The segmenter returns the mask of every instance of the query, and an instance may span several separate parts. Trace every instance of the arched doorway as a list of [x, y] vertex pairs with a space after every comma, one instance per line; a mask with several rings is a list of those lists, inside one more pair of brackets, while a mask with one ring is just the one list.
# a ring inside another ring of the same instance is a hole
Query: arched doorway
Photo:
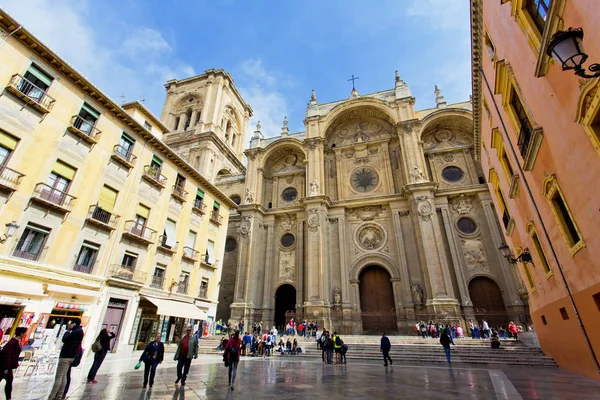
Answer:
[[387, 270], [379, 266], [367, 266], [361, 272], [359, 278], [360, 303], [361, 307], [363, 332], [367, 333], [396, 332], [397, 330], [393, 289], [391, 281], [391, 277]]
[[295, 311], [296, 299], [296, 289], [292, 285], [288, 284], [284, 284], [279, 287], [276, 292], [275, 297], [275, 311], [274, 322], [277, 329], [281, 331], [285, 328], [286, 320], [286, 312], [292, 311], [293, 312]]
[[486, 277], [476, 277], [469, 282], [469, 294], [473, 305], [476, 318], [481, 322], [482, 319], [485, 319], [491, 327], [500, 326], [508, 322], [508, 317], [500, 289], [494, 281]]

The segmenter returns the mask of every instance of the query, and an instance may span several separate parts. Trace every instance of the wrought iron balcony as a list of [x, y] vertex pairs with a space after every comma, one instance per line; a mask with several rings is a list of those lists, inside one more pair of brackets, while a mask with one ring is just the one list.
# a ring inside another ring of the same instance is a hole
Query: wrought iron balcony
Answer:
[[133, 220], [125, 221], [125, 225], [123, 235], [128, 237], [131, 239], [147, 244], [151, 244], [155, 242], [156, 234], [157, 232], [154, 230]]
[[145, 282], [147, 274], [130, 266], [123, 265], [117, 264], [113, 264], [109, 266], [109, 276], [113, 278], [134, 282], [142, 284]]
[[201, 263], [203, 266], [215, 269], [217, 268], [216, 261], [214, 260], [210, 260], [209, 256], [208, 254], [204, 254], [200, 256]]
[[44, 257], [41, 256], [43, 256], [48, 248], [47, 246], [42, 249], [38, 249], [37, 252], [30, 248], [26, 250], [19, 250], [18, 246], [14, 251], [12, 256], [32, 261], [38, 261]]
[[16, 191], [22, 179], [25, 175], [19, 172], [5, 166], [0, 166], [0, 188], [2, 188], [11, 191]]
[[183, 247], [183, 256], [182, 254], [183, 259], [189, 260], [190, 261], [195, 262], [199, 259], [198, 258], [199, 251], [192, 249], [194, 248], [189, 247], [185, 246], [187, 247]]
[[521, 126], [518, 139], [517, 145], [522, 156], [525, 159], [528, 150], [530, 146], [532, 135], [532, 128], [531, 128], [528, 120], [523, 120], [519, 122]]
[[164, 276], [153, 276], [152, 279], [152, 281], [150, 286], [154, 288], [163, 289], [164, 281]]
[[44, 183], [39, 183], [35, 186], [33, 195], [31, 199], [37, 202], [59, 211], [66, 212], [70, 212], [76, 199], [75, 197], [70, 195], [67, 193], [52, 187]]
[[137, 158], [132, 152], [132, 149], [126, 149], [118, 144], [113, 147], [113, 153], [111, 156], [111, 158], [125, 166], [132, 169], [134, 165]]
[[143, 177], [145, 179], [150, 183], [160, 188], [164, 188], [166, 184], [167, 178], [159, 172], [161, 171], [149, 165], [144, 166]]
[[83, 265], [75, 263], [73, 270], [79, 272], [90, 274], [92, 274], [92, 273], [97, 262], [97, 260], [91, 265]]
[[159, 239], [158, 244], [158, 249], [161, 250], [171, 253], [175, 253], [177, 250], [179, 242], [175, 242], [175, 244], [171, 245], [167, 245], [167, 235], [161, 235], [157, 238]]
[[220, 225], [221, 225], [223, 219], [218, 210], [212, 210], [210, 216], [210, 221], [215, 224]]
[[113, 214], [110, 212], [103, 209], [97, 205], [92, 205], [89, 209], [86, 219], [87, 222], [104, 228], [112, 230], [116, 229], [120, 216]]
[[198, 297], [203, 299], [207, 299], [208, 298], [207, 294], [208, 290], [208, 288], [200, 288]]
[[188, 292], [188, 282], [186, 281], [184, 282], [180, 282], [177, 287], [177, 293], [182, 294], [187, 294]]
[[181, 187], [177, 185], [173, 185], [171, 195], [182, 202], [185, 202], [188, 192], [186, 191]]
[[9, 84], [6, 88], [8, 91], [21, 99], [42, 113], [49, 113], [55, 101], [55, 100], [42, 89], [33, 84], [33, 83], [19, 74], [16, 74], [11, 77]]
[[72, 117], [70, 126], [68, 127], [69, 131], [70, 131], [80, 138], [91, 144], [95, 144], [98, 141], [101, 131], [96, 128], [95, 125], [96, 121], [91, 122], [84, 119], [80, 115], [76, 115]]
[[194, 203], [192, 210], [197, 213], [201, 215], [204, 215], [205, 213], [204, 208], [206, 207], [202, 200], [200, 199], [196, 199], [195, 198]]

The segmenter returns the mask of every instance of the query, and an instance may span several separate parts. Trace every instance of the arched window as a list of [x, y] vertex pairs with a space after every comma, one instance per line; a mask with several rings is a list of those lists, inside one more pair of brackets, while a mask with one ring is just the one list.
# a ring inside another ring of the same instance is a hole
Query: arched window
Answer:
[[235, 146], [236, 136], [234, 133], [232, 136], [231, 146], [233, 147]]
[[195, 124], [198, 124], [200, 122], [201, 118], [201, 116], [202, 110], [198, 110], [197, 112]]
[[175, 120], [173, 129], [176, 130], [177, 130], [180, 122], [180, 117], [176, 117]]
[[191, 123], [191, 119], [192, 111], [193, 110], [189, 109], [186, 112], [186, 118], [184, 128], [184, 130], [187, 130], [189, 127]]
[[232, 128], [231, 123], [231, 121], [228, 121], [226, 126], [225, 135], [225, 141], [227, 142], [229, 140]]

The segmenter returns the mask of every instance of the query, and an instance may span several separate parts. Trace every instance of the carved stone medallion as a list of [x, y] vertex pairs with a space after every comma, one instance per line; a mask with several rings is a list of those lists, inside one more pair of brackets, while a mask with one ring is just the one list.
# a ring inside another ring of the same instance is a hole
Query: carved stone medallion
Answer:
[[318, 230], [318, 228], [320, 225], [320, 220], [318, 212], [318, 209], [314, 208], [309, 210], [309, 215], [307, 221], [307, 226], [308, 224], [310, 230], [314, 232]]
[[428, 197], [424, 196], [417, 198], [420, 200], [417, 206], [417, 210], [421, 220], [425, 221], [429, 221], [430, 220], [433, 213], [433, 208], [431, 204], [431, 202]]
[[369, 251], [376, 250], [380, 249], [385, 244], [386, 238], [386, 234], [384, 230], [380, 225], [373, 223], [369, 223], [361, 226], [357, 229], [355, 239], [358, 246], [365, 250]]
[[247, 237], [249, 234], [251, 230], [252, 224], [252, 216], [243, 216], [240, 225], [239, 232], [240, 232], [242, 236]]
[[461, 242], [463, 249], [463, 254], [465, 258], [468, 268], [478, 270], [488, 270], [487, 262], [483, 244], [480, 239], [462, 239]]
[[462, 194], [457, 198], [453, 198], [450, 202], [454, 211], [459, 214], [469, 214], [473, 207], [473, 201], [471, 197], [468, 197]]
[[279, 219], [279, 223], [282, 230], [286, 231], [290, 231], [295, 225], [296, 220], [295, 215], [285, 214], [283, 214]]

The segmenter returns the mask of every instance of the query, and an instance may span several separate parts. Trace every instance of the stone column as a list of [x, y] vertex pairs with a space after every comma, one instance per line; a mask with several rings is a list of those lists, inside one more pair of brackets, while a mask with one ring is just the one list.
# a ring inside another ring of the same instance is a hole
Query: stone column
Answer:
[[[274, 294], [273, 291], [273, 285], [276, 280], [276, 276], [278, 272], [278, 267], [273, 265], [273, 252], [274, 230], [274, 224], [265, 225], [267, 240], [266, 252], [264, 262], [265, 269], [263, 295], [263, 303], [262, 307], [264, 312], [269, 312], [273, 308], [272, 299]], [[271, 270], [271, 274], [267, 272]]]
[[408, 265], [405, 250], [400, 218], [400, 212], [397, 208], [393, 207], [391, 209], [394, 232], [395, 242], [398, 252], [400, 275], [403, 296], [399, 298], [405, 306], [405, 308], [410, 307], [410, 308], [414, 307], [411, 294], [409, 274], [408, 273]]
[[193, 109], [192, 111], [190, 125], [190, 130], [194, 130], [195, 126], [195, 123], [198, 111], [196, 110], [198, 109]]
[[219, 78], [217, 86], [217, 93], [212, 112], [212, 118], [214, 126], [214, 131], [223, 134], [223, 131], [218, 129], [217, 126], [221, 127], [220, 126], [219, 116], [221, 112], [222, 106], [221, 101], [222, 103], [222, 95], [224, 87], [223, 80]]
[[201, 128], [202, 132], [206, 130], [206, 128], [210, 128], [214, 123], [213, 118], [212, 120], [214, 101], [214, 78], [210, 77], [207, 81], [207, 85], [206, 96], [202, 111], [203, 115], [202, 121], [203, 123]]
[[251, 213], [246, 213], [241, 210], [241, 220], [239, 230], [239, 249], [237, 265], [237, 271], [235, 283], [234, 298], [231, 306], [231, 318], [238, 319], [244, 315], [248, 306], [247, 290], [249, 273], [248, 271], [251, 258], [251, 249], [253, 238], [253, 217]]
[[342, 308], [348, 308], [352, 306], [350, 289], [349, 284], [350, 280], [355, 278], [350, 276], [349, 277], [348, 265], [350, 265], [349, 254], [350, 251], [348, 243], [352, 243], [348, 240], [347, 229], [347, 222], [344, 214], [338, 217], [339, 245], [340, 247], [340, 268], [342, 299]]
[[352, 303], [353, 321], [352, 319], [353, 327], [353, 334], [362, 334], [363, 330], [362, 329], [362, 324], [360, 302], [360, 296], [359, 285], [360, 281], [357, 279], [350, 280], [351, 288]]

